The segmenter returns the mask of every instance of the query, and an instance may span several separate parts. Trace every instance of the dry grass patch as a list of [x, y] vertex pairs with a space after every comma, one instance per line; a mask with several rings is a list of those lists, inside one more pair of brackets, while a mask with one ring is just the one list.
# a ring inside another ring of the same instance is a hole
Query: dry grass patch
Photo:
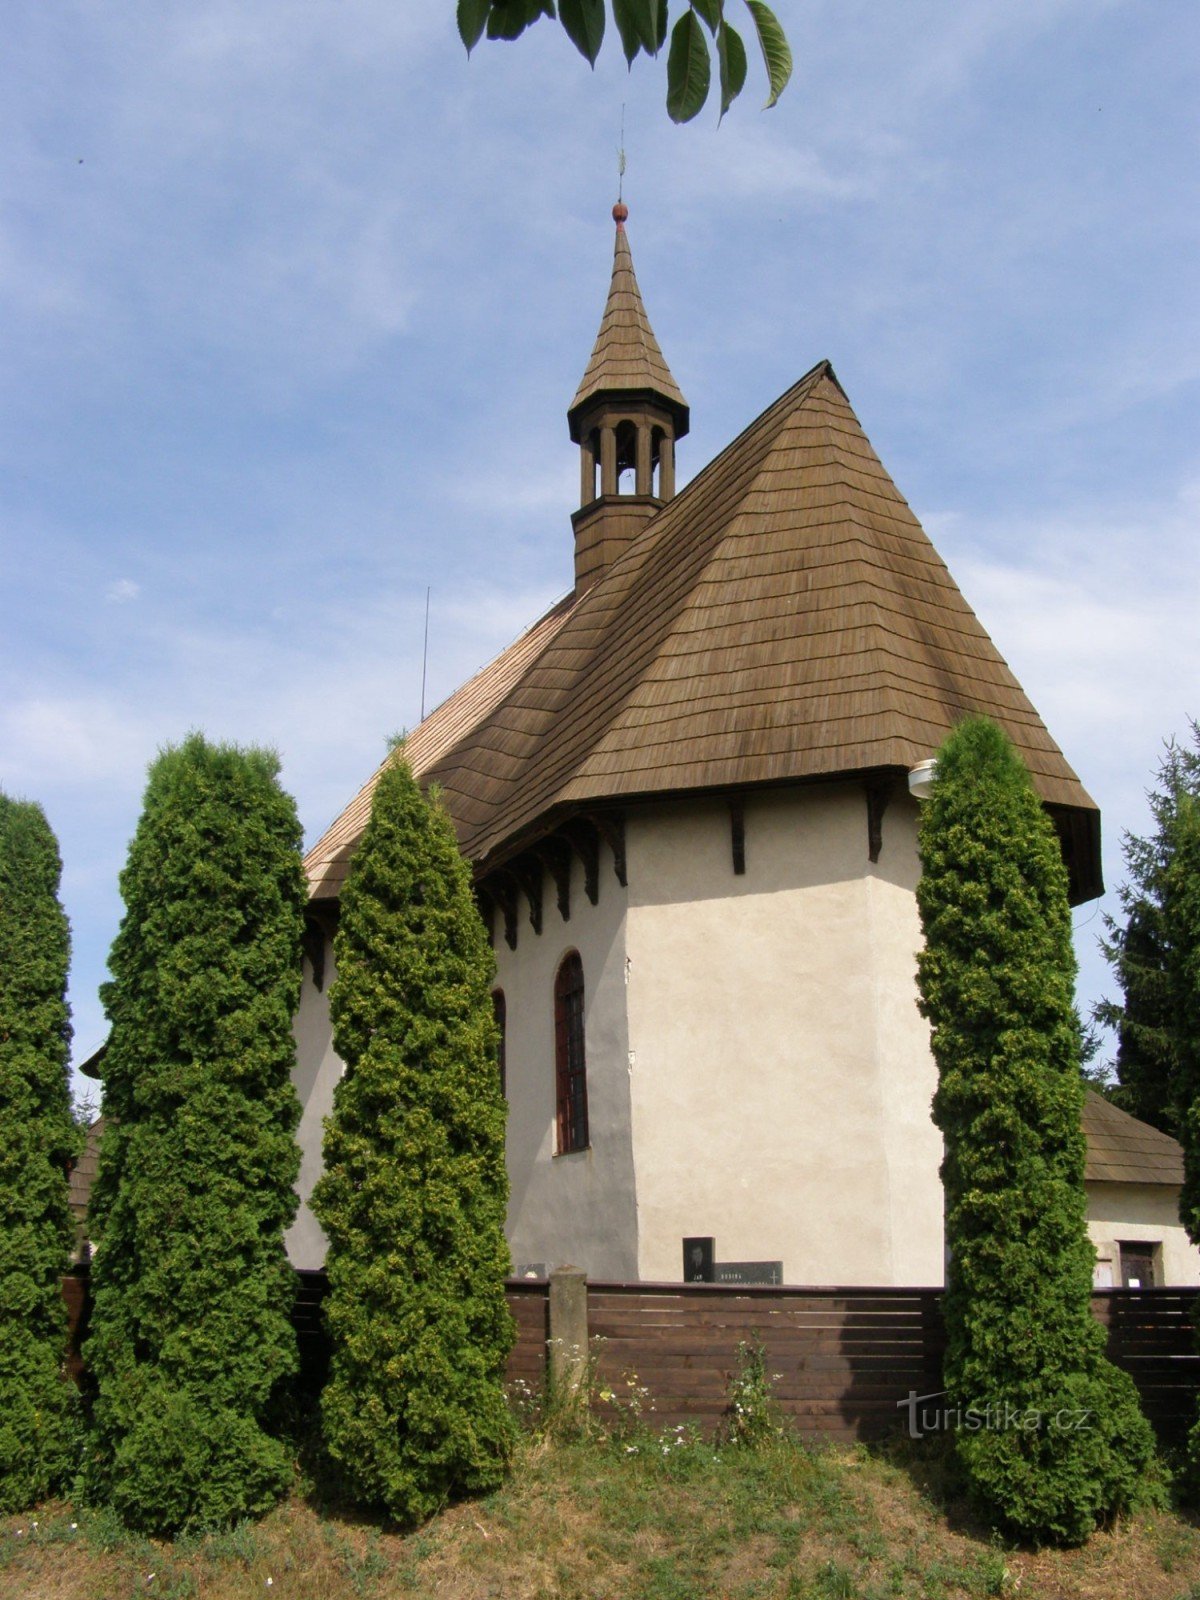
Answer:
[[295, 1497], [262, 1522], [224, 1534], [163, 1544], [126, 1535], [109, 1515], [58, 1505], [0, 1523], [0, 1600], [124, 1600], [151, 1595], [179, 1600], [402, 1600], [841, 1600], [968, 1600], [991, 1595], [1050, 1600], [1200, 1600], [1200, 1528], [1183, 1516], [1159, 1511], [1133, 1519], [1078, 1551], [1021, 1552], [998, 1543], [974, 1524], [921, 1460], [852, 1450], [810, 1451], [785, 1439], [753, 1452], [715, 1449], [697, 1440], [666, 1444], [647, 1435], [631, 1440], [527, 1448], [508, 1483], [491, 1497], [453, 1506], [408, 1537]]

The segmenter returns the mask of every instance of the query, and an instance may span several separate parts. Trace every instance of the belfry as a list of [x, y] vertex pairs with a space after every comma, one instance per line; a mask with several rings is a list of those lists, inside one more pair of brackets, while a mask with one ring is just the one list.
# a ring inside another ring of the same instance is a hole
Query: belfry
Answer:
[[662, 354], [642, 302], [625, 227], [629, 209], [620, 201], [613, 209], [616, 232], [612, 276], [607, 302], [591, 357], [568, 412], [570, 436], [581, 448], [580, 508], [574, 513], [576, 590], [581, 591], [607, 569], [639, 530], [675, 495], [675, 443], [689, 431], [689, 409]]

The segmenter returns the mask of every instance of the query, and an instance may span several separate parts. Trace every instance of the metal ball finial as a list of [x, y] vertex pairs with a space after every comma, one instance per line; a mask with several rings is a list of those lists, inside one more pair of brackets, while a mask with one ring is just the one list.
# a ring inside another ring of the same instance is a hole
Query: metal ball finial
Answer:
[[614, 220], [618, 226], [622, 226], [629, 216], [628, 208], [622, 201], [618, 201], [614, 206], [612, 210], [612, 215]]

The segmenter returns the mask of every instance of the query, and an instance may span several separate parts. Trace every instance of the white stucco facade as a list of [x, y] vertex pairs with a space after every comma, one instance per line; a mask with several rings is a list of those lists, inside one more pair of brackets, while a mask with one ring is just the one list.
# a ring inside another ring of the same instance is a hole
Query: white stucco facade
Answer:
[[[585, 894], [581, 864], [573, 861], [569, 921], [562, 920], [551, 892], [546, 895], [542, 933], [534, 934], [521, 901], [517, 949], [510, 950], [496, 927], [497, 983], [506, 999], [506, 1070], [509, 1111], [507, 1150], [510, 1190], [508, 1233], [515, 1266], [573, 1264], [585, 1268], [592, 1277], [637, 1278], [637, 1207], [631, 1115], [631, 1087], [627, 992], [628, 893], [617, 880], [608, 848], [601, 846], [598, 903], [592, 907]], [[556, 1097], [553, 993], [555, 977], [565, 955], [578, 951], [584, 974], [584, 1005], [590, 1147], [564, 1155], [556, 1155]]]
[[302, 1270], [313, 1270], [323, 1265], [326, 1247], [325, 1235], [307, 1203], [321, 1172], [324, 1120], [332, 1110], [334, 1089], [342, 1074], [342, 1063], [334, 1051], [328, 1000], [330, 984], [336, 972], [331, 938], [325, 937], [322, 989], [317, 988], [310, 959], [304, 959], [300, 1006], [293, 1026], [296, 1042], [296, 1065], [292, 1076], [303, 1111], [296, 1137], [301, 1149], [301, 1165], [297, 1186], [299, 1205], [297, 1214], [284, 1239], [291, 1264]]
[[[626, 887], [619, 883], [610, 847], [601, 845], [596, 905], [589, 901], [579, 860], [572, 864], [569, 920], [563, 920], [547, 878], [541, 932], [534, 931], [521, 896], [515, 950], [496, 925], [496, 985], [505, 995], [510, 1245], [515, 1266], [576, 1264], [595, 1278], [678, 1281], [683, 1237], [714, 1236], [718, 1260], [782, 1261], [785, 1283], [938, 1286], [944, 1276], [941, 1140], [930, 1115], [937, 1074], [917, 1002], [917, 804], [897, 788], [883, 817], [880, 860], [869, 862], [865, 791], [847, 782], [762, 791], [744, 801], [744, 874], [733, 871], [729, 806], [721, 800], [669, 801], [625, 812]], [[1200, 1255], [1179, 1224], [1177, 1186], [1089, 1181], [1088, 1229], [1097, 1251], [1097, 1284], [1122, 1283], [1121, 1246], [1151, 1245], [1158, 1286], [1200, 1286]], [[335, 971], [328, 938], [321, 991], [307, 960], [297, 1024], [296, 1086], [302, 1103], [300, 1209], [286, 1241], [295, 1266], [314, 1269], [324, 1262], [324, 1237], [306, 1202], [320, 1173], [323, 1127], [342, 1068], [332, 1044], [328, 998]], [[589, 1146], [569, 1154], [556, 1153], [555, 976], [572, 950], [583, 966]]]
[[[745, 874], [733, 872], [729, 807], [721, 801], [674, 802], [630, 809], [624, 822], [628, 888], [619, 883], [609, 847], [601, 847], [598, 903], [588, 902], [579, 861], [573, 863], [569, 921], [546, 892], [542, 931], [534, 933], [521, 900], [517, 947], [511, 951], [496, 927], [497, 985], [505, 994], [510, 1242], [515, 1265], [573, 1263], [595, 1278], [679, 1279], [683, 1236], [714, 1235], [719, 1259], [783, 1261], [785, 1281], [836, 1284], [937, 1284], [942, 1276], [941, 1144], [929, 1112], [935, 1077], [926, 1028], [916, 1009], [915, 955], [919, 940], [915, 802], [897, 793], [884, 818], [881, 860], [869, 863], [864, 789], [850, 783], [765, 792], [745, 802]], [[341, 1069], [329, 1037], [328, 982], [334, 974], [327, 946], [326, 986], [319, 994], [308, 969], [296, 1027], [303, 1158], [300, 1212], [287, 1240], [292, 1260], [302, 1268], [321, 1264], [324, 1239], [305, 1202], [320, 1171], [321, 1128]], [[577, 950], [583, 966], [590, 1144], [585, 1151], [557, 1154], [553, 983], [562, 959]]]
[[916, 906], [916, 804], [898, 796], [886, 812], [880, 862], [868, 861], [867, 812], [861, 785], [845, 784], [766, 792], [745, 803], [745, 875], [732, 872], [729, 809], [719, 801], [648, 810], [627, 824], [630, 1075], [637, 1182], [639, 1276], [675, 1280], [681, 1273], [681, 1239], [691, 1235], [714, 1235], [720, 1260], [782, 1260], [785, 1282], [816, 1284], [938, 1284], [942, 1278], [941, 1142], [929, 1111], [936, 1078], [925, 1024], [916, 1009], [915, 961], [920, 935]]

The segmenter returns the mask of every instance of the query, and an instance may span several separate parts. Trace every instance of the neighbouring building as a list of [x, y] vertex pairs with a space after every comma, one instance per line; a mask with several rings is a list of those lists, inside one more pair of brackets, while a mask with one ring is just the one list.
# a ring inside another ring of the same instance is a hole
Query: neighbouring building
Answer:
[[[1004, 726], [1027, 763], [1063, 846], [1074, 904], [1101, 892], [1098, 812], [874, 452], [831, 365], [818, 363], [677, 493], [674, 457], [690, 415], [645, 314], [619, 205], [611, 286], [596, 345], [567, 416], [582, 468], [571, 593], [412, 732], [404, 752], [421, 780], [438, 782], [473, 870], [497, 955], [496, 997], [509, 1111], [510, 1241], [517, 1266], [572, 1262], [599, 1278], [679, 1279], [684, 1238], [714, 1237], [722, 1259], [781, 1262], [785, 1282], [937, 1285], [944, 1276], [940, 1137], [929, 1116], [936, 1074], [915, 997], [917, 810], [908, 779], [965, 713], [984, 712]], [[319, 1174], [322, 1126], [340, 1072], [327, 1013], [339, 892], [370, 810], [372, 778], [308, 855], [311, 923], [297, 1033], [304, 1200]], [[1138, 1242], [1153, 1246], [1164, 1281], [1198, 1281], [1200, 1257], [1169, 1231], [1165, 1185], [1137, 1162], [1118, 1176], [1107, 1154], [1093, 1174], [1092, 1227], [1117, 1282]], [[297, 1266], [320, 1265], [324, 1238], [305, 1204], [288, 1238]]]
[[1120, 1110], [1090, 1089], [1086, 1096], [1082, 1123], [1087, 1138], [1086, 1181], [1088, 1200], [1088, 1230], [1097, 1252], [1094, 1282], [1096, 1287], [1156, 1288], [1170, 1286], [1200, 1286], [1200, 1253], [1190, 1242], [1179, 1218], [1180, 1192], [1184, 1177], [1182, 1147], [1174, 1138]]

